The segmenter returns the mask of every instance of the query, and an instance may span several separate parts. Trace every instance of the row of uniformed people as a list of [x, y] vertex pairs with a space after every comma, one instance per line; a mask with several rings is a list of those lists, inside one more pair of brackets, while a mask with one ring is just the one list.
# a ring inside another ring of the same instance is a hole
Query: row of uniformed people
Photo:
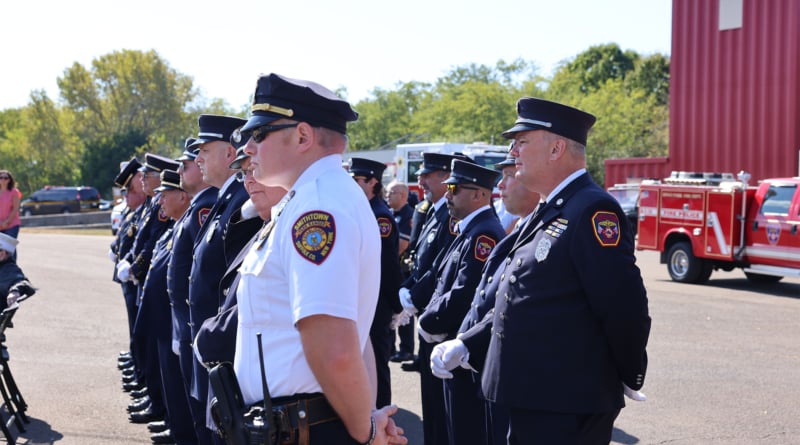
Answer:
[[[208, 372], [204, 364], [195, 359], [192, 343], [198, 336], [205, 321], [217, 315], [226, 298], [227, 288], [221, 282], [227, 267], [263, 224], [252, 201], [244, 205], [248, 198], [243, 175], [237, 176], [244, 158], [230, 140], [233, 131], [245, 122], [241, 119], [227, 116], [201, 115], [199, 121], [200, 130], [197, 138], [187, 139], [184, 152], [176, 161], [151, 154], [145, 155], [145, 165], [137, 170], [135, 158], [122, 169], [116, 181], [125, 191], [129, 208], [112, 251], [117, 259], [115, 279], [121, 281], [126, 296], [136, 294], [136, 298], [126, 298], [131, 324], [131, 360], [120, 365], [136, 364], [126, 369], [124, 389], [131, 390], [136, 397], [129, 407], [131, 421], [140, 423], [151, 422], [149, 428], [155, 443], [220, 443], [207, 418]], [[233, 361], [233, 340], [212, 334], [205, 344], [226, 355], [216, 361]], [[141, 204], [136, 205], [140, 182], [146, 192], [154, 190]], [[271, 201], [260, 207], [267, 209], [281, 197], [272, 193]], [[153, 187], [160, 172], [160, 187]], [[147, 229], [157, 224], [161, 229]], [[155, 246], [145, 254], [148, 245]], [[235, 331], [235, 323], [228, 331]]]
[[[444, 197], [436, 191], [424, 167], [419, 182], [434, 207], [419, 233], [430, 235], [415, 242], [415, 272], [398, 293], [407, 315], [419, 314], [424, 444], [568, 443], [573, 444], [609, 444], [614, 421], [623, 404], [623, 394], [639, 401], [647, 362], [645, 349], [650, 327], [646, 294], [634, 257], [632, 233], [618, 204], [592, 181], [585, 169], [585, 143], [595, 117], [571, 107], [535, 98], [522, 98], [518, 104], [518, 121], [503, 135], [513, 141], [508, 160], [495, 166], [504, 174], [499, 186], [507, 210], [521, 218], [507, 236], [495, 217], [489, 219], [494, 230], [477, 235], [482, 242], [465, 243], [465, 237], [476, 234], [475, 221], [486, 207], [466, 216], [459, 206], [468, 198], [491, 192], [491, 180], [480, 186], [482, 169], [454, 159], [449, 174], [444, 167], [434, 180], [452, 184]], [[448, 240], [447, 236], [453, 218], [461, 219], [455, 240]], [[441, 166], [440, 155], [429, 155], [423, 163]], [[426, 263], [427, 248], [445, 253]], [[446, 200], [449, 216], [441, 210], [442, 200]], [[423, 287], [432, 280], [436, 288]], [[473, 257], [483, 264], [474, 266]]]

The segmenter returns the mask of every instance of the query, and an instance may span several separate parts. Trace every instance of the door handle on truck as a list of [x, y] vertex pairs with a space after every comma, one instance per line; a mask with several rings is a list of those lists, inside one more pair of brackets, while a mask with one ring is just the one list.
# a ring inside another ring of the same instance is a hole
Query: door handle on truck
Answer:
[[753, 222], [752, 230], [755, 231], [757, 231], [759, 226], [758, 222], [757, 220]]

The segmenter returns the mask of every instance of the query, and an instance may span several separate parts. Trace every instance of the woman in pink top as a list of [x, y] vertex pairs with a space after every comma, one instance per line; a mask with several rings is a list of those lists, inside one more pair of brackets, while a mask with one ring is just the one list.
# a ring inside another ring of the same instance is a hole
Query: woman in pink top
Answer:
[[11, 173], [6, 170], [0, 170], [0, 232], [4, 233], [13, 237], [17, 238], [20, 228], [20, 201], [21, 193], [15, 186], [16, 184]]

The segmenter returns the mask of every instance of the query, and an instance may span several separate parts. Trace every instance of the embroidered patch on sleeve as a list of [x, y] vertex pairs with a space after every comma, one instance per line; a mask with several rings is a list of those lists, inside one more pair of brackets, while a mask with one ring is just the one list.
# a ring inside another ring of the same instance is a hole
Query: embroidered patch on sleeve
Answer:
[[480, 235], [476, 240], [475, 244], [474, 255], [476, 259], [484, 263], [488, 258], [496, 244], [495, 240], [485, 235]]
[[384, 217], [378, 217], [377, 220], [380, 231], [381, 238], [389, 237], [392, 233], [392, 223], [391, 219]]
[[449, 219], [449, 228], [450, 234], [454, 236], [458, 234], [457, 224], [459, 220], [455, 218], [451, 217]]
[[606, 211], [598, 211], [593, 215], [592, 219], [594, 234], [601, 246], [606, 247], [613, 247], [618, 245], [620, 240], [620, 226], [618, 217], [615, 213]]
[[211, 209], [212, 208], [200, 208], [197, 213], [198, 217], [199, 225], [202, 226], [205, 224], [206, 220], [210, 213]]
[[310, 211], [300, 216], [292, 226], [292, 236], [294, 245], [296, 250], [302, 257], [315, 264], [319, 265], [328, 257], [334, 245], [335, 239], [335, 224], [333, 216], [329, 213], [321, 211]]

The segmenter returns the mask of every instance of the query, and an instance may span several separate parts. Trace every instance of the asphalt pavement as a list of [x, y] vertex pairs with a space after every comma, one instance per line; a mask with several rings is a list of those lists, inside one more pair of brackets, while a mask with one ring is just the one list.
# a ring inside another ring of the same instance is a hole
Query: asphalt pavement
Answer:
[[[752, 285], [740, 271], [714, 273], [708, 285], [687, 285], [672, 282], [654, 252], [639, 252], [638, 259], [648, 290], [653, 325], [648, 350], [650, 363], [644, 391], [649, 399], [645, 402], [629, 402], [617, 421], [612, 444], [800, 444], [800, 284], [800, 279], [787, 279], [777, 284]], [[20, 236], [19, 264], [40, 292], [23, 304], [14, 319], [14, 328], [6, 331], [11, 370], [29, 406], [27, 413], [31, 420], [22, 434], [12, 427], [19, 444], [106, 445], [151, 443], [144, 425], [129, 424], [125, 409], [131, 398], [122, 391], [116, 363], [117, 352], [127, 349], [127, 322], [119, 285], [111, 281], [112, 264], [106, 255], [112, 236], [27, 233], [24, 228]], [[401, 371], [398, 364], [392, 364], [394, 401], [402, 408], [396, 421], [405, 428], [411, 444], [422, 444], [418, 374]]]

